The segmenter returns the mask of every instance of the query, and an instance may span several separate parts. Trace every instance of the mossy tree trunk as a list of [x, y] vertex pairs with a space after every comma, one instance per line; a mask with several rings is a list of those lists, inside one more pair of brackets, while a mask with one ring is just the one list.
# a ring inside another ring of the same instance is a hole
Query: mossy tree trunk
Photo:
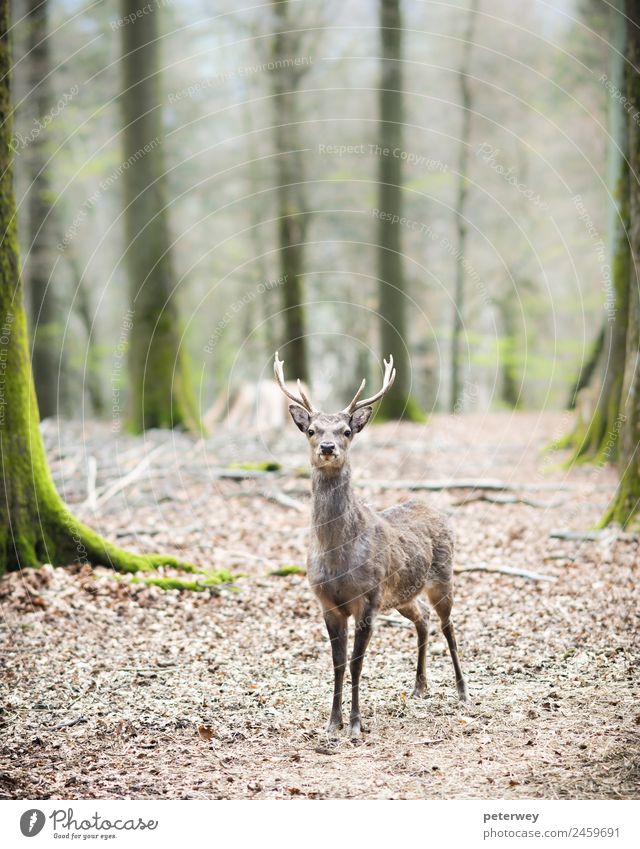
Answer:
[[458, 74], [459, 89], [461, 101], [462, 117], [458, 163], [458, 182], [455, 214], [457, 239], [456, 266], [451, 347], [449, 411], [453, 413], [459, 410], [462, 402], [461, 396], [460, 341], [464, 326], [465, 296], [465, 255], [468, 231], [466, 216], [471, 129], [472, 101], [469, 73], [476, 17], [480, 0], [471, 0], [467, 14], [467, 20], [464, 38], [462, 62]]
[[[603, 524], [614, 522], [626, 527], [640, 527], [640, 129], [636, 120], [629, 120], [628, 125], [630, 182], [629, 201], [629, 232], [631, 251], [630, 273], [628, 279], [628, 321], [626, 339], [626, 358], [620, 412], [613, 427], [613, 434], [620, 434], [619, 466], [621, 477], [616, 496], [603, 520]], [[630, 115], [637, 115], [640, 111], [640, 76], [637, 70], [640, 65], [640, 0], [626, 0], [626, 14], [628, 19], [626, 49], [626, 88]]]
[[306, 207], [302, 145], [300, 138], [298, 101], [300, 79], [305, 67], [284, 60], [290, 60], [298, 54], [296, 24], [289, 14], [288, 0], [275, 0], [272, 5], [275, 27], [271, 59], [276, 67], [271, 71], [278, 220], [278, 239], [281, 275], [285, 281], [281, 287], [287, 358], [295, 363], [296, 376], [306, 382], [310, 381], [303, 280], [305, 243], [308, 221], [308, 211]]
[[11, 60], [9, 0], [0, 0], [0, 461], [2, 465], [2, 491], [0, 495], [0, 574], [8, 570], [37, 566], [45, 561], [59, 566], [79, 561], [105, 565], [124, 571], [135, 571], [152, 568], [158, 564], [179, 565], [173, 557], [146, 557], [130, 554], [113, 546], [75, 519], [57, 494], [50, 473], [39, 428], [39, 416], [30, 360], [16, 230], [16, 209], [13, 182], [13, 167], [10, 143], [12, 136], [12, 107], [10, 87]]
[[[630, 267], [629, 210], [630, 173], [627, 161], [629, 137], [628, 112], [617, 97], [609, 96], [609, 123], [610, 141], [608, 155], [608, 183], [611, 194], [608, 229], [611, 276], [611, 291], [608, 295], [606, 325], [602, 363], [602, 384], [593, 416], [585, 428], [582, 423], [560, 444], [572, 446], [574, 451], [569, 464], [578, 461], [615, 461], [619, 447], [616, 430], [621, 407], [622, 388], [626, 357]], [[618, 91], [625, 91], [625, 54], [627, 34], [627, 21], [625, 15], [625, 0], [615, 0], [610, 11], [611, 20], [610, 83]]]
[[393, 355], [397, 373], [394, 386], [381, 403], [378, 414], [381, 418], [420, 420], [423, 416], [415, 399], [410, 396], [411, 373], [408, 345], [406, 289], [402, 249], [402, 226], [400, 222], [403, 216], [402, 167], [404, 109], [403, 105], [402, 34], [403, 30], [400, 0], [380, 0], [380, 21], [381, 77], [379, 89], [379, 183], [378, 256], [380, 339], [382, 357]]
[[606, 326], [604, 321], [599, 332], [593, 343], [587, 360], [582, 362], [577, 376], [568, 395], [567, 404], [567, 408], [571, 410], [575, 409], [578, 394], [591, 385], [597, 370], [604, 348], [606, 333]]
[[181, 332], [169, 228], [163, 141], [159, 53], [159, 10], [154, 4], [146, 14], [135, 17], [140, 5], [136, 0], [121, 0], [121, 16], [131, 16], [131, 22], [122, 27], [122, 65], [123, 159], [128, 165], [124, 178], [125, 210], [125, 257], [130, 286], [130, 302], [133, 326], [129, 339], [130, 424], [132, 430], [137, 433], [150, 428], [177, 427], [199, 430], [200, 424], [191, 387], [186, 351], [181, 343]]
[[[69, 389], [66, 362], [60, 342], [63, 337], [65, 318], [57, 289], [59, 281], [52, 279], [52, 271], [55, 265], [55, 239], [49, 169], [47, 165], [50, 137], [48, 129], [43, 129], [33, 137], [23, 153], [28, 163], [29, 184], [28, 199], [30, 246], [25, 270], [28, 286], [34, 382], [41, 416], [45, 418], [69, 411]], [[28, 30], [27, 77], [29, 92], [30, 117], [44, 125], [53, 105], [51, 50], [48, 35], [49, 0], [28, 0], [26, 22]]]

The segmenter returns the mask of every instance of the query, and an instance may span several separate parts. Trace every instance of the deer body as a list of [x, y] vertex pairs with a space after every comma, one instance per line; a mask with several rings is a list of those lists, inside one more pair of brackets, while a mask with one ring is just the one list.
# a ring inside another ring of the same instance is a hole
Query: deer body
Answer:
[[355, 623], [354, 649], [350, 663], [352, 698], [349, 733], [354, 740], [360, 737], [359, 683], [363, 660], [377, 614], [394, 608], [415, 624], [418, 637], [418, 662], [414, 695], [424, 695], [427, 687], [426, 658], [429, 612], [421, 597], [424, 592], [438, 614], [451, 653], [460, 700], [467, 699], [466, 683], [460, 667], [451, 617], [453, 534], [445, 515], [418, 501], [408, 501], [377, 513], [356, 497], [352, 487], [348, 450], [354, 435], [364, 428], [372, 412], [370, 404], [390, 388], [395, 375], [392, 360], [387, 364], [383, 389], [374, 397], [357, 403], [364, 381], [349, 407], [337, 414], [325, 414], [314, 410], [303, 391], [297, 397], [285, 389], [282, 365], [276, 354], [275, 373], [283, 391], [295, 402], [289, 409], [295, 424], [309, 438], [312, 468], [312, 532], [307, 564], [310, 584], [321, 605], [332, 648], [334, 671], [334, 692], [329, 730], [333, 732], [342, 727], [342, 690], [347, 661], [348, 618], [353, 616]]

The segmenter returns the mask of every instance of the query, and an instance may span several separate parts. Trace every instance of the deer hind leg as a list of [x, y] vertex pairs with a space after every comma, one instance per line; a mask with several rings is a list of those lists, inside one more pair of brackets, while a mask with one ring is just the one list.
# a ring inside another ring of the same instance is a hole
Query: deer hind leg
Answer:
[[428, 634], [429, 622], [429, 610], [427, 606], [420, 598], [396, 609], [400, 614], [414, 623], [417, 632], [418, 650], [418, 655], [415, 687], [412, 696], [421, 697], [426, 695], [428, 687], [426, 668]]
[[453, 623], [450, 617], [453, 601], [452, 582], [433, 582], [427, 585], [426, 589], [429, 600], [439, 617], [443, 633], [448, 645], [455, 673], [458, 693], [460, 701], [464, 702], [468, 701], [468, 694], [466, 682], [460, 665]]

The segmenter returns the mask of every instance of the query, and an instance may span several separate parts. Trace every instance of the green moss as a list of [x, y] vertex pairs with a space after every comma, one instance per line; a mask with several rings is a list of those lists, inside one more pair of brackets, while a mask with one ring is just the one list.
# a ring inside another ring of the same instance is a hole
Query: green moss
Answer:
[[173, 590], [199, 592], [218, 588], [223, 585], [227, 585], [232, 584], [235, 578], [232, 574], [224, 570], [196, 577], [194, 580], [188, 580], [177, 577], [152, 576], [139, 575], [132, 578], [130, 583], [142, 583], [149, 586], [156, 586], [164, 590]]
[[267, 472], [278, 471], [282, 469], [282, 465], [275, 461], [264, 461], [260, 462], [246, 462], [232, 463], [227, 468], [252, 471], [260, 471]]
[[268, 573], [272, 576], [306, 575], [306, 570], [298, 565], [294, 564], [286, 564], [281, 567]]

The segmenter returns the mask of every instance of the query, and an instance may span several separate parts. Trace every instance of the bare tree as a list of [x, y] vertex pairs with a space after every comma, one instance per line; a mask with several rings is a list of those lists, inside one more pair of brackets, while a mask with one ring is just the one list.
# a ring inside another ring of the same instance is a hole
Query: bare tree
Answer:
[[[580, 422], [564, 443], [575, 446], [572, 461], [594, 459], [615, 460], [619, 447], [617, 439], [610, 440], [621, 410], [623, 378], [625, 367], [629, 305], [630, 252], [629, 235], [629, 202], [630, 178], [628, 161], [629, 145], [629, 116], [619, 97], [611, 95], [609, 99], [609, 140], [607, 181], [611, 198], [609, 208], [608, 232], [611, 275], [611, 291], [608, 296], [606, 327], [602, 359], [602, 383], [594, 413], [587, 425]], [[613, 90], [620, 92], [625, 89], [625, 53], [628, 26], [625, 14], [625, 0], [615, 0], [610, 7], [611, 33], [611, 45], [609, 53], [610, 81]]]
[[196, 431], [200, 426], [191, 389], [186, 353], [181, 342], [179, 313], [175, 294], [176, 282], [168, 217], [163, 140], [159, 50], [159, 9], [153, 5], [144, 15], [137, 15], [139, 4], [136, 0], [121, 0], [121, 14], [131, 22], [122, 27], [122, 102], [124, 159], [129, 165], [124, 183], [126, 244], [125, 255], [130, 287], [130, 298], [135, 326], [129, 343], [130, 423], [133, 430], [139, 432], [149, 428], [182, 426]]
[[402, 417], [417, 420], [423, 418], [418, 404], [409, 394], [410, 368], [405, 279], [402, 249], [402, 230], [400, 222], [403, 217], [402, 172], [403, 126], [404, 117], [403, 98], [402, 48], [403, 27], [400, 0], [380, 0], [380, 22], [381, 76], [379, 87], [379, 169], [378, 268], [379, 286], [380, 342], [382, 354], [392, 354], [398, 370], [398, 378], [380, 407], [380, 416], [397, 420]]
[[[628, 277], [628, 322], [626, 338], [626, 354], [621, 411], [609, 436], [611, 440], [621, 437], [619, 456], [621, 476], [616, 495], [602, 523], [616, 522], [624, 526], [639, 525], [640, 507], [640, 370], [639, 366], [640, 334], [640, 132], [637, 121], [631, 119], [628, 123], [628, 158], [630, 173], [629, 211], [631, 255], [630, 273]], [[640, 66], [640, 0], [627, 0], [625, 11], [628, 23], [626, 37], [626, 89], [629, 114], [636, 115], [640, 112], [640, 76], [637, 70]]]
[[460, 391], [460, 339], [464, 326], [465, 294], [465, 270], [464, 263], [468, 230], [466, 219], [466, 204], [468, 192], [468, 177], [473, 104], [469, 76], [476, 18], [479, 10], [479, 0], [471, 0], [468, 10], [464, 38], [462, 61], [458, 73], [458, 81], [462, 113], [462, 121], [458, 162], [458, 182], [455, 212], [456, 216], [457, 247], [456, 254], [456, 272], [453, 311], [453, 322], [451, 344], [451, 374], [449, 407], [451, 412], [458, 410]]
[[300, 36], [290, 15], [288, 0], [272, 0], [275, 29], [273, 39], [272, 61], [274, 66], [271, 76], [278, 213], [278, 242], [281, 271], [284, 281], [281, 288], [287, 350], [288, 356], [295, 361], [301, 379], [309, 382], [309, 373], [303, 279], [305, 242], [308, 223], [308, 213], [305, 194], [305, 181], [298, 105], [300, 80], [305, 71], [305, 65], [294, 62], [299, 55]]
[[64, 315], [59, 292], [59, 277], [54, 279], [52, 273], [55, 266], [55, 226], [52, 209], [52, 193], [48, 162], [50, 142], [50, 136], [46, 129], [47, 117], [53, 105], [51, 48], [49, 34], [49, 0], [27, 0], [27, 81], [35, 126], [43, 128], [34, 134], [26, 151], [29, 180], [28, 198], [30, 247], [25, 271], [28, 283], [34, 383], [41, 417], [45, 418], [68, 410], [69, 402], [66, 362], [60, 343], [64, 328]]

